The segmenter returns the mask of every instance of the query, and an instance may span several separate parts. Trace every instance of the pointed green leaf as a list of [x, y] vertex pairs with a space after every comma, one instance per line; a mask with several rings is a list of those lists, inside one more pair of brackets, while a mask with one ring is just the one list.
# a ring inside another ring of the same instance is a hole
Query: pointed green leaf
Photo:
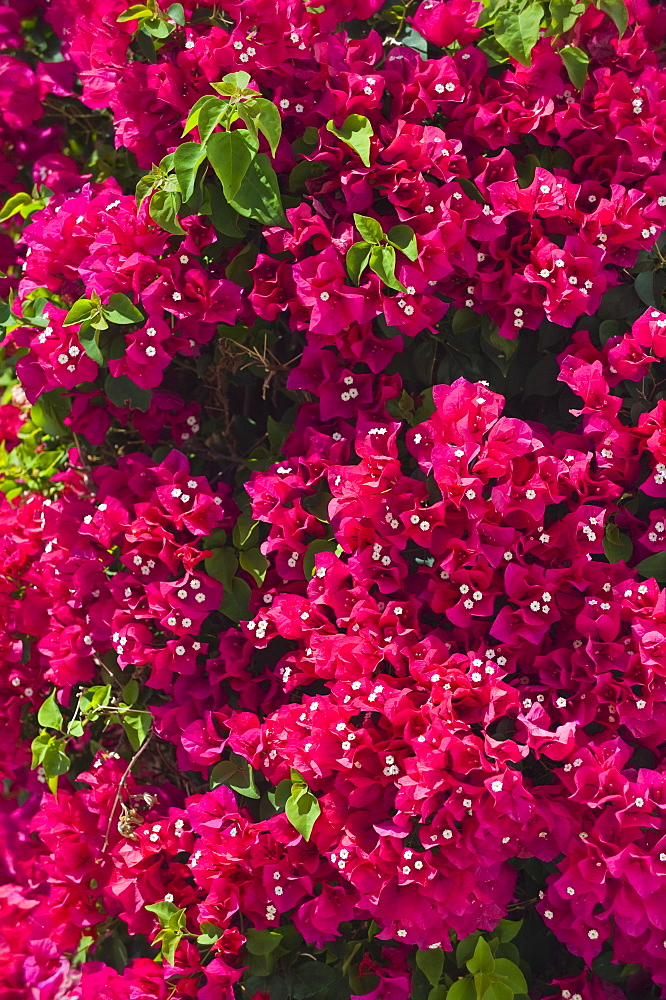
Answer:
[[467, 977], [458, 980], [451, 985], [446, 996], [446, 1000], [477, 1000], [477, 993], [474, 982], [472, 978]]
[[253, 928], [248, 928], [247, 935], [246, 947], [249, 953], [253, 955], [267, 955], [274, 951], [282, 943], [282, 936], [279, 932], [267, 930], [257, 930]]
[[194, 191], [198, 169], [206, 157], [206, 150], [204, 146], [195, 142], [182, 143], [174, 152], [174, 166], [183, 202], [188, 201]]
[[38, 712], [37, 721], [41, 726], [61, 731], [62, 729], [63, 718], [62, 713], [56, 701], [56, 692], [54, 689], [42, 704]]
[[251, 98], [243, 103], [239, 110], [241, 117], [255, 136], [260, 132], [265, 136], [269, 144], [274, 157], [282, 134], [282, 121], [277, 107], [269, 100], [262, 98]]
[[99, 331], [89, 323], [84, 323], [80, 328], [78, 335], [79, 341], [83, 349], [88, 356], [99, 365], [104, 365], [104, 357], [99, 346]]
[[44, 756], [52, 738], [51, 734], [43, 730], [38, 736], [33, 739], [31, 744], [32, 758], [31, 768], [34, 769], [42, 763]]
[[418, 251], [416, 237], [412, 228], [406, 225], [398, 225], [391, 228], [387, 234], [389, 242], [407, 256], [410, 261], [416, 260], [418, 256]]
[[270, 563], [257, 547], [250, 548], [241, 552], [239, 558], [241, 568], [250, 574], [258, 586], [262, 585]]
[[494, 932], [502, 944], [512, 941], [520, 931], [523, 925], [523, 919], [515, 921], [506, 919], [502, 919]]
[[143, 21], [142, 30], [152, 37], [160, 39], [163, 39], [168, 37], [171, 31], [169, 25], [159, 17], [152, 17]]
[[152, 193], [150, 204], [150, 216], [154, 222], [167, 232], [176, 235], [184, 235], [185, 231], [181, 226], [177, 218], [177, 213], [181, 206], [181, 198], [179, 193], [162, 190], [157, 190]]
[[211, 109], [220, 107], [219, 99], [214, 95], [206, 94], [196, 102], [190, 111], [182, 134], [185, 135], [194, 128], [198, 126], [200, 115], [205, 108]]
[[118, 23], [122, 23], [138, 19], [139, 18], [153, 18], [153, 13], [148, 7], [143, 4], [139, 4], [131, 6], [117, 16], [116, 20]]
[[595, 6], [609, 16], [613, 21], [618, 31], [620, 39], [622, 38], [628, 26], [628, 11], [624, 0], [595, 0]]
[[589, 63], [589, 55], [581, 49], [575, 46], [566, 46], [559, 50], [570, 80], [575, 87], [581, 92], [586, 82]]
[[526, 980], [520, 968], [514, 963], [504, 958], [497, 958], [495, 961], [494, 975], [500, 976], [511, 989], [515, 993], [528, 993], [528, 988]]
[[104, 389], [105, 393], [111, 402], [118, 407], [136, 409], [146, 412], [149, 408], [152, 394], [150, 389], [140, 387], [130, 380], [128, 376], [122, 375], [116, 378], [109, 374], [105, 380]]
[[514, 992], [509, 985], [498, 981], [494, 981], [490, 983], [482, 994], [482, 1000], [513, 1000]]
[[172, 3], [167, 9], [167, 14], [178, 26], [185, 26], [185, 17], [183, 5], [180, 3]]
[[355, 151], [366, 167], [370, 167], [370, 141], [373, 135], [372, 125], [366, 117], [356, 114], [348, 115], [341, 127], [337, 128], [331, 120], [326, 126], [329, 131]]
[[123, 701], [126, 705], [131, 706], [137, 701], [139, 694], [139, 687], [138, 683], [135, 679], [131, 679], [128, 683], [124, 685], [122, 692]]
[[603, 542], [604, 552], [608, 561], [612, 563], [629, 560], [633, 553], [633, 544], [630, 538], [625, 534], [621, 532], [615, 523], [611, 522], [606, 527]]
[[315, 823], [321, 813], [321, 808], [317, 799], [306, 787], [299, 787], [295, 795], [293, 790], [285, 806], [285, 813], [292, 826], [303, 836], [304, 840], [309, 841]]
[[415, 958], [416, 965], [426, 977], [432, 987], [437, 986], [442, 974], [444, 962], [444, 950], [440, 947], [435, 949], [417, 950]]
[[363, 238], [363, 240], [372, 245], [376, 245], [380, 243], [386, 238], [381, 225], [376, 219], [358, 214], [354, 212], [354, 223], [357, 229]]
[[248, 130], [239, 129], [234, 131], [216, 133], [210, 137], [206, 145], [206, 153], [210, 162], [222, 185], [224, 196], [230, 202], [235, 198], [259, 148], [258, 140]]
[[346, 264], [348, 273], [350, 278], [355, 285], [359, 285], [361, 276], [366, 267], [369, 262], [372, 248], [367, 242], [362, 241], [352, 245], [347, 252], [346, 257]]
[[221, 607], [221, 612], [233, 621], [238, 622], [242, 619], [247, 617], [251, 593], [251, 589], [245, 580], [235, 576], [232, 580], [229, 588], [225, 589], [224, 596]]
[[205, 559], [204, 563], [206, 571], [212, 578], [222, 583], [225, 591], [231, 586], [232, 580], [239, 564], [235, 553], [231, 547], [217, 547], [212, 550], [211, 556]]
[[228, 760], [219, 762], [213, 769], [210, 781], [212, 790], [220, 785], [225, 785], [247, 798], [256, 799], [260, 797], [254, 778], [254, 771], [248, 762], [240, 755], [232, 752]]
[[224, 76], [221, 82], [210, 84], [214, 89], [225, 96], [237, 96], [242, 94], [248, 87], [252, 77], [245, 71], [238, 71]]
[[74, 325], [88, 321], [97, 313], [98, 309], [91, 301], [85, 298], [81, 298], [71, 306], [63, 321], [63, 326], [69, 326]]
[[478, 973], [489, 974], [493, 972], [495, 963], [488, 943], [483, 937], [479, 937], [477, 941], [473, 955], [466, 963], [468, 970], [473, 973]]
[[12, 216], [28, 205], [32, 204], [33, 200], [31, 196], [25, 192], [18, 192], [9, 198], [4, 204], [0, 213], [0, 222], [4, 221]]
[[497, 42], [518, 62], [526, 66], [531, 66], [531, 52], [538, 40], [540, 27], [543, 16], [543, 9], [540, 3], [531, 3], [523, 9], [518, 11], [512, 6], [503, 7], [499, 9], [496, 16], [494, 29]]
[[42, 764], [46, 777], [51, 778], [56, 777], [67, 772], [70, 766], [70, 761], [64, 751], [65, 741], [56, 737], [52, 737], [49, 742], [43, 755]]
[[229, 200], [230, 205], [243, 216], [256, 220], [266, 225], [287, 226], [287, 222], [282, 205], [277, 177], [266, 154], [258, 153], [252, 161], [242, 180], [239, 188], [234, 197]]
[[370, 257], [370, 268], [387, 286], [400, 291], [405, 291], [404, 287], [397, 279], [395, 275], [396, 253], [395, 249], [391, 246], [379, 246], [372, 249]]
[[134, 304], [128, 296], [123, 293], [115, 293], [111, 295], [107, 304], [103, 309], [104, 315], [109, 322], [120, 325], [126, 325], [136, 323], [142, 323], [145, 318], [143, 314]]
[[152, 723], [152, 717], [149, 711], [131, 711], [122, 713], [121, 721], [127, 737], [133, 750], [138, 750], [146, 740]]
[[636, 567], [638, 574], [646, 578], [653, 578], [660, 583], [666, 583], [666, 552], [661, 552], [648, 557], [640, 562]]
[[[144, 908], [157, 916], [162, 927], [168, 926], [172, 917], [180, 911], [178, 909], [173, 902], [161, 901], [154, 904], [146, 904]], [[180, 912], [185, 913], [182, 909]]]

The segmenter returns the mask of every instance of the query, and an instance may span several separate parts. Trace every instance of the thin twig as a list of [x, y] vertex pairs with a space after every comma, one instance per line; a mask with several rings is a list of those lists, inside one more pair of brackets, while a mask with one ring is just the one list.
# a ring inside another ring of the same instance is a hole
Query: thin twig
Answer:
[[113, 822], [115, 811], [119, 803], [122, 792], [132, 768], [152, 739], [153, 733], [150, 732], [141, 746], [130, 761], [119, 783], [110, 814], [104, 842], [101, 853], [105, 853], [107, 849], [110, 835], [111, 826]]

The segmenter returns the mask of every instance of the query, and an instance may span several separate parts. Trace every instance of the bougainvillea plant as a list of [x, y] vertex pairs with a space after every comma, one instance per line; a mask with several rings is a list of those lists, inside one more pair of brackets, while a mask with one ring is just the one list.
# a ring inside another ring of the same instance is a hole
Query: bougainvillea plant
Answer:
[[0, 8], [0, 777], [0, 997], [4, 1000], [514, 1000], [643, 1000], [666, 995], [666, 8], [653, 0], [311, 0], [228, 1], [18, 0]]

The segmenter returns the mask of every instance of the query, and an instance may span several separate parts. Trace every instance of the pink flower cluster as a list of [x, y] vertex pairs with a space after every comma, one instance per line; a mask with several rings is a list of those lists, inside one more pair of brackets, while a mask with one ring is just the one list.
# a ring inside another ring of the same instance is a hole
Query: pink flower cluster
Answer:
[[[53, 193], [21, 230], [8, 346], [29, 404], [69, 400], [68, 429], [84, 438], [47, 498], [35, 492], [0, 504], [0, 773], [8, 789], [0, 802], [0, 992], [10, 1000], [231, 999], [247, 967], [250, 934], [294, 928], [314, 950], [336, 940], [342, 924], [377, 925], [376, 941], [355, 959], [355, 974], [378, 976], [375, 1000], [408, 1000], [415, 948], [450, 951], [456, 938], [494, 929], [517, 899], [517, 859], [550, 866], [536, 908], [546, 926], [586, 970], [553, 983], [563, 1000], [615, 1000], [621, 994], [587, 970], [603, 949], [616, 962], [639, 963], [666, 994], [666, 757], [666, 592], [638, 564], [663, 552], [666, 541], [666, 403], [660, 391], [666, 357], [666, 313], [652, 305], [604, 340], [594, 317], [639, 259], [655, 263], [666, 223], [664, 10], [632, 0], [624, 36], [592, 5], [567, 34], [591, 59], [583, 92], [570, 83], [553, 37], [540, 37], [528, 68], [512, 61], [490, 71], [476, 24], [482, 4], [423, 0], [411, 22], [430, 47], [426, 55], [381, 37], [378, 0], [343, 0], [315, 9], [289, 0], [233, 0], [209, 18], [193, 0], [147, 58], [124, 0], [51, 0], [47, 14], [66, 60], [35, 68], [21, 56], [20, 20], [0, 6], [0, 85], [0, 183], [14, 194], [15, 168], [36, 160], [36, 179]], [[280, 111], [283, 133], [273, 161], [289, 224], [229, 236], [203, 214], [181, 218], [184, 236], [166, 233], [118, 178], [93, 177], [63, 153], [59, 129], [40, 128], [44, 93], [69, 94], [64, 78], [75, 67], [86, 109], [111, 109], [116, 141], [146, 171], [179, 146], [190, 108], [226, 74], [243, 70]], [[212, 459], [217, 417], [200, 374], [224, 337], [266, 337], [299, 345], [285, 389], [286, 442], [251, 459], [252, 475], [233, 481]], [[561, 421], [534, 419], [480, 377], [431, 386], [427, 372], [413, 396], [398, 355], [427, 339], [442, 344], [454, 318], [477, 325], [488, 320], [503, 341], [535, 341], [544, 321], [569, 337], [556, 358]], [[62, 737], [74, 763], [54, 796], [41, 769], [28, 770], [37, 711], [52, 691], [68, 722], [85, 687], [110, 684], [117, 700], [133, 680], [151, 719], [151, 739], [131, 755], [119, 724], [94, 741], [85, 726]], [[414, 232], [416, 259], [396, 251], [396, 289], [369, 268], [353, 284], [345, 257], [360, 235], [357, 215]], [[224, 591], [211, 549], [239, 565], [232, 531], [247, 497], [266, 576], [235, 568], [229, 574], [251, 597], [238, 627], [220, 612]], [[128, 297], [141, 317], [110, 331], [101, 363], [66, 314], [81, 297], [106, 307], [114, 294]], [[296, 773], [320, 807], [308, 841], [297, 832], [277, 799]], [[159, 905], [182, 911], [182, 930], [169, 960], [151, 960], [164, 935]], [[368, 120], [367, 156], [338, 138], [351, 114]], [[208, 780], [211, 767], [232, 760], [251, 794]], [[22, 417], [0, 410], [7, 451], [19, 440]], [[118, 971], [103, 956], [113, 935], [132, 946]], [[137, 389], [145, 406], [108, 401], [108, 385]], [[238, 282], [238, 261], [249, 246], [249, 267]], [[199, 948], [212, 924], [218, 938]]]

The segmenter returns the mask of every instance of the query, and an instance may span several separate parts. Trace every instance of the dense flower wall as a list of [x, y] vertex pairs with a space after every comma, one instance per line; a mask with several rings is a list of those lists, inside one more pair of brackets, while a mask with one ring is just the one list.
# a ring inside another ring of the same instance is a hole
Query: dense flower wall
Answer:
[[306, 1000], [561, 1000], [641, 1000], [666, 996], [666, 131], [666, 8], [649, 0], [409, 0], [335, 0], [317, 7], [290, 0], [126, 4], [126, 0], [17, 0], [0, 8], [0, 352], [0, 997], [4, 1000]]

